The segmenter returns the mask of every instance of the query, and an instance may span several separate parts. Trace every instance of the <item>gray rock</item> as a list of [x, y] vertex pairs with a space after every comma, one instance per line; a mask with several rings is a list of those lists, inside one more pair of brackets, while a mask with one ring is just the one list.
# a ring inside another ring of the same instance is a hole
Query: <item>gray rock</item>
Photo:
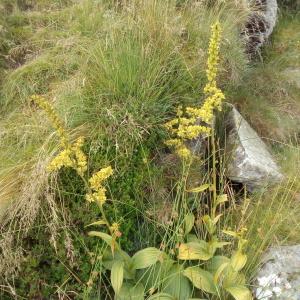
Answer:
[[262, 267], [260, 268], [255, 280], [256, 287], [253, 289], [257, 300], [265, 299], [263, 300], [300, 300], [300, 245], [295, 245], [293, 246], [288, 246], [274, 247], [269, 249], [262, 258]]
[[257, 53], [262, 45], [267, 41], [269, 37], [272, 33], [277, 21], [277, 13], [278, 9], [277, 0], [248, 0], [249, 5], [251, 6], [253, 11], [250, 15], [244, 29], [242, 33], [246, 41], [247, 51], [250, 56], [251, 56]]
[[265, 144], [258, 135], [236, 109], [230, 104], [224, 104], [224, 113], [225, 135], [225, 156], [227, 160], [226, 176], [232, 181], [242, 183], [246, 185], [249, 191], [266, 186], [267, 185], [276, 183], [282, 180], [283, 176], [280, 172], [279, 168], [273, 159]]

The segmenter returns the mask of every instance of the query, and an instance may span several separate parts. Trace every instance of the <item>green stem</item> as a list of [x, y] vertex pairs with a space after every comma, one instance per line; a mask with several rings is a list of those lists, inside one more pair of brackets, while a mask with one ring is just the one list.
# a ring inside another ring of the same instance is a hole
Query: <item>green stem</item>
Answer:
[[213, 206], [212, 213], [212, 219], [214, 219], [216, 214], [217, 193], [217, 183], [216, 164], [216, 153], [215, 136], [215, 132], [213, 127], [212, 130], [211, 140], [212, 148], [212, 180], [213, 188], [212, 186], [213, 192], [213, 197], [212, 208]]

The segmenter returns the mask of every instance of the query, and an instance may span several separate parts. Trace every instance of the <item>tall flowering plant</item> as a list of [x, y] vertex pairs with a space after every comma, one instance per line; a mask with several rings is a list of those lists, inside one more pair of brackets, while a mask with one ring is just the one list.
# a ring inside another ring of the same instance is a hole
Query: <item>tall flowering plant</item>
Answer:
[[221, 26], [219, 22], [217, 22], [210, 27], [212, 32], [209, 45], [206, 75], [207, 77], [207, 83], [204, 88], [205, 101], [201, 107], [187, 107], [183, 110], [182, 106], [178, 107], [176, 117], [165, 124], [166, 129], [168, 130], [172, 138], [166, 141], [167, 146], [174, 147], [177, 155], [183, 159], [187, 159], [191, 157], [191, 152], [186, 145], [186, 141], [195, 139], [202, 134], [207, 136], [211, 134], [212, 128], [213, 114], [215, 109], [221, 110], [221, 105], [225, 97], [221, 89], [217, 88], [217, 77], [219, 58], [219, 54], [221, 35]]

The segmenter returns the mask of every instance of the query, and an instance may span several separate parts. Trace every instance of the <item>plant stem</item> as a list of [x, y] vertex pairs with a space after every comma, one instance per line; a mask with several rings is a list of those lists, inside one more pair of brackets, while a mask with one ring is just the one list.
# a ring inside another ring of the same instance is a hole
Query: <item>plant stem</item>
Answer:
[[215, 134], [214, 125], [212, 128], [211, 142], [212, 146], [212, 182], [213, 188], [212, 186], [213, 191], [213, 195], [212, 208], [213, 206], [212, 213], [212, 217], [214, 220], [216, 212], [217, 194], [217, 183], [216, 164], [216, 151], [215, 138]]

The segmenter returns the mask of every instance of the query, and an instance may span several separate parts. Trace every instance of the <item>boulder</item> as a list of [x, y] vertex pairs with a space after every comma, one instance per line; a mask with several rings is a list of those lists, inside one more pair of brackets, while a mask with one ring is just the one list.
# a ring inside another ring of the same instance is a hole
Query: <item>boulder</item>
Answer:
[[248, 0], [248, 2], [251, 7], [252, 12], [249, 17], [246, 23], [242, 35], [245, 37], [247, 53], [251, 56], [255, 55], [259, 51], [260, 47], [264, 44], [272, 33], [277, 21], [277, 11], [278, 9], [277, 0]]
[[222, 115], [218, 120], [219, 126], [218, 132], [223, 131], [223, 138], [221, 138], [224, 142], [226, 162], [226, 176], [232, 181], [244, 184], [250, 192], [251, 191], [272, 184], [276, 183], [282, 180], [283, 176], [280, 172], [279, 168], [273, 159], [265, 144], [258, 135], [241, 115], [233, 105], [225, 103]]
[[262, 299], [267, 300], [300, 300], [300, 245], [295, 245], [293, 246], [284, 246], [271, 248], [263, 255], [262, 264], [255, 278], [255, 282], [254, 294], [258, 300]]

